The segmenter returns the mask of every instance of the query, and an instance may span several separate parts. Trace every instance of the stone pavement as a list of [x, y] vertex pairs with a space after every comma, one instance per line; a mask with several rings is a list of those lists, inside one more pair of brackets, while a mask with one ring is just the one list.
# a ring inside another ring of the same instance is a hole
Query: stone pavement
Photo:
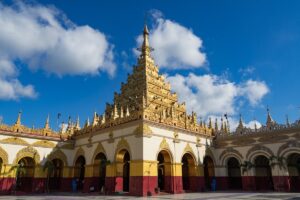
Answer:
[[108, 200], [127, 200], [131, 199], [150, 200], [173, 200], [171, 199], [178, 200], [251, 200], [249, 199], [258, 200], [300, 200], [300, 193], [274, 193], [269, 192], [265, 193], [257, 193], [235, 192], [214, 192], [216, 193], [208, 192], [202, 193], [190, 193], [171, 195], [167, 195], [147, 197], [142, 197], [120, 196], [113, 196], [91, 195], [87, 195], [79, 193], [78, 194], [70, 193], [60, 193], [53, 195], [43, 195], [9, 196], [0, 196], [0, 200], [28, 200], [26, 199], [35, 200], [84, 200], [88, 199], [95, 200], [101, 199]]

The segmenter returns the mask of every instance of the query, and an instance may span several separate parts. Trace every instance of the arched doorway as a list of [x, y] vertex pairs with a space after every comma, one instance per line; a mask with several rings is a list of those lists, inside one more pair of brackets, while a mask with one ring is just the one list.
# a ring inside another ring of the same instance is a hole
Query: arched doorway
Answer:
[[21, 159], [20, 159], [18, 163], [18, 166], [16, 166], [16, 178], [17, 176], [16, 184], [17, 190], [25, 191], [27, 192], [31, 192], [32, 190], [32, 184], [34, 175], [35, 163], [34, 159], [30, 157], [25, 157]]
[[229, 158], [227, 162], [228, 176], [228, 183], [229, 189], [234, 189], [234, 190], [238, 189], [238, 190], [242, 189], [242, 181], [240, 165], [239, 161], [236, 158], [232, 157], [230, 158]]
[[94, 177], [97, 177], [97, 188], [100, 192], [101, 191], [105, 184], [106, 171], [106, 167], [107, 159], [104, 153], [101, 152], [96, 155], [94, 162]]
[[119, 184], [122, 185], [122, 187], [117, 186], [117, 190], [121, 190], [125, 192], [129, 192], [130, 180], [130, 155], [128, 151], [124, 149], [120, 151], [119, 151], [117, 155], [117, 159], [118, 165], [121, 167], [117, 167], [119, 171], [116, 173], [121, 173], [122, 175], [122, 183]]
[[185, 153], [182, 158], [182, 178], [183, 190], [191, 190], [194, 183], [193, 184], [192, 177], [195, 177], [195, 172], [196, 174], [195, 167], [195, 163], [194, 159], [191, 154], [187, 153]]
[[273, 190], [274, 188], [272, 177], [271, 167], [270, 167], [268, 158], [262, 155], [260, 155], [256, 157], [254, 161], [255, 169], [255, 177], [256, 189], [259, 190]]
[[160, 151], [157, 158], [158, 164], [158, 182], [157, 184], [160, 191], [169, 192], [171, 191], [171, 157], [168, 151], [164, 150]]
[[77, 190], [79, 190], [79, 191], [83, 189], [84, 178], [85, 174], [85, 166], [86, 162], [84, 157], [83, 156], [79, 156], [76, 161], [75, 163], [75, 167], [74, 176], [78, 179]]
[[300, 191], [300, 154], [298, 153], [294, 153], [290, 155], [289, 154], [287, 161], [289, 176], [290, 187], [290, 191]]
[[205, 183], [206, 189], [212, 190], [211, 189], [211, 183], [212, 179], [215, 175], [214, 168], [214, 163], [211, 157], [209, 156], [205, 156], [204, 159], [204, 173]]
[[54, 159], [51, 161], [53, 165], [53, 171], [50, 177], [49, 186], [50, 190], [59, 190], [61, 187], [61, 182], [63, 170], [63, 161], [59, 159]]

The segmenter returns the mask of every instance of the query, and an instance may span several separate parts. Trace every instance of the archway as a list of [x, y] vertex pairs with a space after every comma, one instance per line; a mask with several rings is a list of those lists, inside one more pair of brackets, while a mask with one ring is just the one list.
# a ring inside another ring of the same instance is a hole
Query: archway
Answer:
[[255, 169], [255, 177], [256, 189], [259, 190], [274, 190], [274, 187], [272, 177], [271, 167], [270, 167], [268, 158], [262, 155], [260, 155], [256, 157], [254, 161]]
[[83, 156], [79, 156], [76, 161], [75, 164], [74, 176], [78, 179], [77, 189], [80, 190], [84, 189], [83, 188], [83, 185], [85, 173], [85, 166], [86, 162], [84, 157]]
[[288, 156], [287, 163], [288, 167], [289, 177], [290, 191], [300, 191], [300, 154], [298, 153], [292, 153], [292, 154]]
[[61, 187], [61, 183], [63, 172], [63, 161], [59, 159], [56, 158], [51, 161], [53, 165], [53, 171], [50, 177], [49, 184], [50, 191], [51, 190], [59, 190]]
[[25, 191], [27, 192], [31, 192], [32, 190], [32, 184], [34, 175], [35, 163], [34, 159], [30, 157], [22, 157], [18, 162], [18, 166], [16, 166], [16, 178], [17, 176], [16, 184], [17, 190]]
[[191, 154], [187, 153], [185, 153], [182, 158], [182, 178], [183, 190], [191, 190], [191, 188], [192, 184], [196, 184], [192, 182], [192, 178], [191, 177], [195, 176], [196, 171], [195, 170], [195, 162]]
[[[117, 160], [118, 164], [120, 167], [119, 172], [121, 172], [122, 176], [122, 187], [119, 187], [117, 188], [125, 192], [129, 192], [130, 180], [130, 155], [128, 151], [124, 149], [120, 151], [119, 151], [117, 155]], [[117, 168], [119, 168], [118, 166]]]
[[105, 154], [101, 152], [96, 155], [94, 162], [94, 178], [95, 176], [98, 180], [97, 181], [98, 190], [101, 191], [101, 190], [104, 186], [105, 185], [106, 169], [107, 158], [106, 158]]
[[242, 189], [242, 181], [240, 165], [239, 161], [235, 158], [234, 157], [230, 157], [227, 162], [228, 178], [229, 189]]
[[214, 168], [214, 163], [211, 157], [209, 156], [205, 156], [204, 159], [204, 173], [205, 183], [206, 189], [211, 189], [211, 183], [212, 179], [215, 175]]
[[171, 157], [168, 151], [164, 150], [160, 151], [157, 158], [158, 164], [158, 182], [157, 184], [160, 191], [170, 192], [171, 190]]

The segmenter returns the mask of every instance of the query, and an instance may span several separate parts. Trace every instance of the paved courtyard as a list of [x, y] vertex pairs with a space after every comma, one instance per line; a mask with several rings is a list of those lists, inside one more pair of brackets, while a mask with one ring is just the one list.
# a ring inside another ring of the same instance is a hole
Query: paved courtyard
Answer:
[[170, 199], [182, 200], [229, 200], [227, 199], [234, 200], [247, 200], [251, 199], [258, 200], [282, 200], [280, 199], [289, 200], [300, 200], [300, 193], [241, 193], [217, 192], [215, 193], [192, 193], [172, 195], [166, 195], [150, 197], [142, 197], [120, 196], [109, 196], [93, 195], [71, 194], [70, 193], [66, 194], [61, 194], [44, 196], [40, 195], [26, 196], [0, 196], [0, 200], [2, 199], [9, 200], [28, 200], [26, 199], [35, 200], [71, 200], [75, 200], [96, 199], [94, 200], [101, 199], [110, 200], [135, 199], [139, 199], [144, 200], [142, 199], [157, 200], [172, 200]]

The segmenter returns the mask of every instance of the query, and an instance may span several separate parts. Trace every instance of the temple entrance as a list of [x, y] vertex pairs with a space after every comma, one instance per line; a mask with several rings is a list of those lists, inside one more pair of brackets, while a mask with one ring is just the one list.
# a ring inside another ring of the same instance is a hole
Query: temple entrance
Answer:
[[94, 177], [97, 177], [98, 181], [97, 182], [97, 185], [98, 183], [97, 188], [100, 192], [105, 185], [106, 169], [106, 167], [107, 159], [104, 153], [100, 153], [96, 155], [94, 162]]
[[195, 162], [191, 154], [187, 153], [182, 157], [182, 178], [183, 190], [191, 190], [191, 186], [196, 183], [193, 183], [191, 177], [194, 176], [195, 176]]
[[274, 190], [274, 188], [272, 176], [271, 167], [270, 167], [268, 158], [262, 155], [260, 155], [256, 157], [254, 162], [255, 168], [255, 176], [256, 190]]
[[228, 183], [229, 189], [237, 190], [241, 190], [242, 188], [242, 181], [240, 165], [239, 161], [236, 158], [232, 157], [230, 158], [229, 158], [227, 162], [228, 176]]
[[158, 181], [157, 185], [160, 190], [161, 191], [170, 192], [171, 190], [171, 157], [169, 153], [165, 150], [161, 150], [163, 151], [160, 151], [157, 158], [158, 164]]
[[35, 163], [34, 159], [30, 157], [25, 157], [21, 159], [20, 159], [18, 163], [18, 165], [16, 169], [16, 178], [17, 176], [16, 185], [16, 189], [21, 191], [30, 192], [32, 191], [32, 184], [34, 175]]
[[129, 192], [130, 180], [130, 155], [128, 151], [124, 149], [120, 151], [119, 152], [117, 155], [117, 161], [119, 164], [121, 169], [119, 170], [121, 171], [117, 172], [122, 174], [122, 183], [120, 183], [120, 185], [122, 184], [122, 187], [118, 188], [125, 192]]
[[289, 176], [290, 191], [297, 192], [299, 192], [300, 190], [300, 154], [296, 153], [292, 153], [294, 154], [289, 155], [287, 161]]
[[84, 178], [85, 174], [85, 166], [86, 162], [84, 157], [83, 156], [79, 156], [76, 161], [75, 164], [75, 171], [74, 175], [77, 180], [77, 190], [80, 191], [83, 189]]
[[59, 159], [53, 159], [51, 162], [53, 163], [53, 167], [54, 167], [53, 171], [50, 177], [49, 184], [50, 191], [51, 190], [59, 190], [61, 187], [61, 183], [63, 167], [63, 161]]
[[205, 185], [207, 190], [211, 190], [211, 182], [214, 176], [215, 176], [214, 169], [214, 163], [211, 157], [209, 156], [205, 156], [204, 160], [203, 164], [204, 162], [204, 171]]

